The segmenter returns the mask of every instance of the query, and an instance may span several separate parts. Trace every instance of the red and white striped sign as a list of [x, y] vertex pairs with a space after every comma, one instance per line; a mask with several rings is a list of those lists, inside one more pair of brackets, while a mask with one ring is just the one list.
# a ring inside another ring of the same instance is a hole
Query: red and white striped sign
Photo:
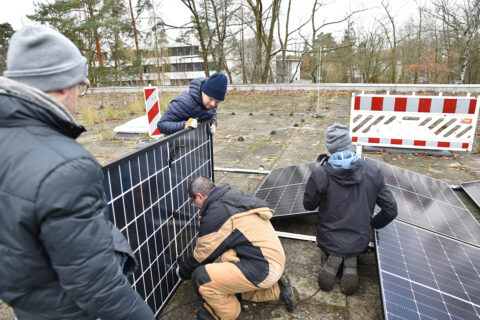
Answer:
[[158, 91], [156, 87], [144, 87], [144, 93], [146, 109], [146, 113], [148, 121], [148, 129], [150, 137], [158, 138], [162, 135], [157, 128], [157, 124], [161, 116], [160, 110], [159, 103]]
[[350, 132], [353, 143], [361, 146], [366, 145], [407, 148], [434, 149], [462, 151], [471, 151], [474, 138], [480, 104], [479, 99], [468, 96], [462, 97], [430, 96], [416, 96], [370, 95], [362, 94], [352, 96], [350, 126]]

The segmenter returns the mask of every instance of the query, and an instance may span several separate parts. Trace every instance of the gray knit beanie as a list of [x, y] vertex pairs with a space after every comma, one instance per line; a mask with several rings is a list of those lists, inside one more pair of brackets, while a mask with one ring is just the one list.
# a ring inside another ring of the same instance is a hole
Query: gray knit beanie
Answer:
[[325, 140], [325, 144], [327, 149], [330, 154], [333, 154], [340, 151], [344, 151], [352, 149], [352, 145], [351, 138], [349, 134], [349, 129], [345, 126], [338, 123], [335, 123], [327, 128]]
[[10, 41], [7, 56], [7, 68], [3, 75], [11, 79], [31, 86], [46, 92], [69, 88], [86, 80], [88, 71], [87, 61], [81, 54], [77, 47], [67, 38], [55, 30], [41, 26], [26, 26], [14, 33]]

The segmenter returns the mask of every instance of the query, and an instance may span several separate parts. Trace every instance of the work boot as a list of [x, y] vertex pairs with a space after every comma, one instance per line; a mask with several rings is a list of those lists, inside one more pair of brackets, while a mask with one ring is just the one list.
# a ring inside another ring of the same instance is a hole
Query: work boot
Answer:
[[342, 262], [342, 257], [338, 257], [336, 256], [330, 255], [327, 260], [319, 274], [318, 279], [318, 283], [321, 289], [325, 291], [331, 291], [333, 288], [338, 270]]
[[211, 314], [205, 307], [201, 307], [198, 311], [197, 314], [197, 320], [218, 320], [219, 318]]
[[358, 286], [357, 258], [358, 257], [345, 257], [344, 259], [343, 272], [342, 277], [340, 283], [341, 292], [347, 295], [351, 295], [357, 290]]
[[286, 274], [285, 271], [282, 276], [278, 282], [280, 290], [280, 295], [279, 299], [285, 304], [286, 308], [289, 312], [293, 312], [295, 309], [297, 305], [298, 301], [298, 292], [296, 288], [291, 285], [289, 278]]

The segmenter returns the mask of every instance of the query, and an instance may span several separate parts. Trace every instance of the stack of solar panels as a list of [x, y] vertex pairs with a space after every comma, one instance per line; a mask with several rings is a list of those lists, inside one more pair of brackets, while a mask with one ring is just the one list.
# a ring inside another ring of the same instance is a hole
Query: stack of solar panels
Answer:
[[134, 275], [129, 279], [135, 289], [145, 300], [157, 316], [182, 281], [176, 277], [175, 272], [177, 258], [183, 258], [193, 252], [194, 241], [198, 232], [198, 211], [188, 199], [187, 190], [188, 182], [198, 176], [213, 177], [212, 148], [211, 137], [208, 133], [207, 127], [204, 123], [194, 130], [185, 130], [165, 138], [104, 166], [104, 186], [108, 201], [109, 217], [127, 238], [140, 265]]
[[376, 246], [385, 319], [480, 319], [480, 225], [446, 183], [381, 162], [374, 161], [382, 169], [387, 184], [397, 200], [399, 215], [397, 219], [386, 227], [376, 231]]
[[459, 184], [462, 188], [467, 194], [475, 203], [479, 208], [480, 206], [480, 179], [476, 181], [463, 182], [459, 183]]

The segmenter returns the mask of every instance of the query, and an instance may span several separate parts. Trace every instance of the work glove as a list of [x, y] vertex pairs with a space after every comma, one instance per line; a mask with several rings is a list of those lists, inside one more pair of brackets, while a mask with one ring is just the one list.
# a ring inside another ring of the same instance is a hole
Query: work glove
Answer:
[[210, 132], [213, 136], [216, 132], [216, 124], [214, 123], [213, 122], [210, 126]]
[[197, 119], [193, 118], [189, 118], [186, 123], [184, 127], [184, 129], [186, 129], [190, 127], [190, 128], [194, 129], [198, 127], [198, 123]]

